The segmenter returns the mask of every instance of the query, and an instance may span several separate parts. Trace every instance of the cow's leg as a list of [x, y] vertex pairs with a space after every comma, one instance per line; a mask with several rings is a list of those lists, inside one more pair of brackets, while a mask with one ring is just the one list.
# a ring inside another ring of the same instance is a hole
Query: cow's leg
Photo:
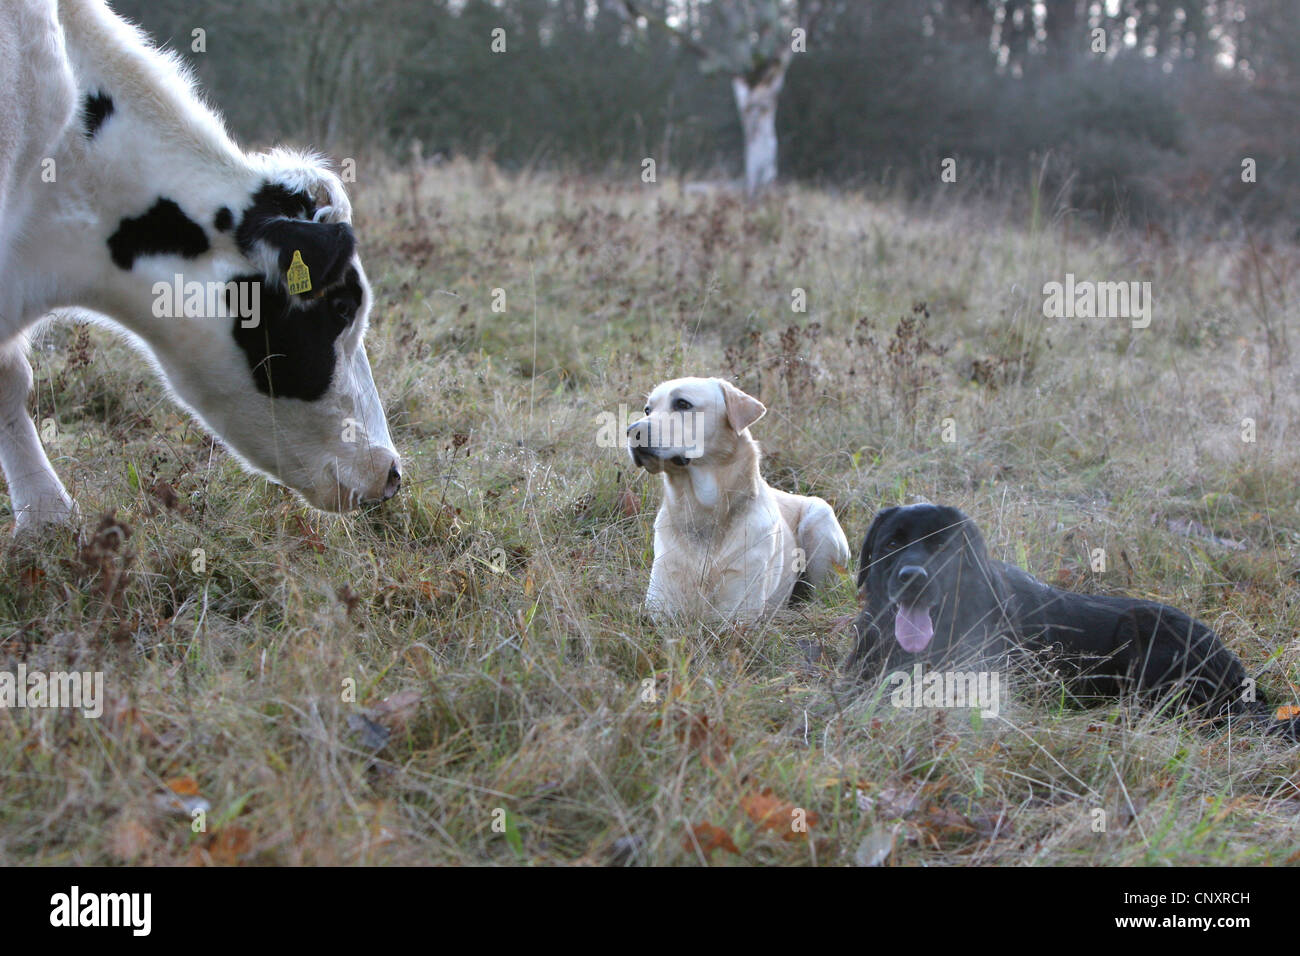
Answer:
[[35, 425], [26, 408], [26, 400], [33, 383], [32, 369], [27, 358], [25, 340], [19, 336], [0, 346], [0, 464], [7, 482], [16, 522], [15, 534], [29, 534], [46, 525], [71, 523], [76, 513], [75, 505], [54, 471], [41, 445]]

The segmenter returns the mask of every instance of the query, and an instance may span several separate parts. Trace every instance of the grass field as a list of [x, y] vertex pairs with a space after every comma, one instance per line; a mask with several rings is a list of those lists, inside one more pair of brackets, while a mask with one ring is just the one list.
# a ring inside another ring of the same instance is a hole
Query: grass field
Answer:
[[[1300, 676], [1300, 391], [1289, 345], [1300, 288], [1300, 248], [1225, 231], [1218, 239], [1095, 233], [1064, 217], [1038, 223], [966, 203], [917, 206], [791, 187], [751, 206], [724, 192], [688, 194], [675, 183], [597, 182], [459, 164], [365, 176], [355, 187], [359, 236], [377, 299], [368, 347], [406, 473], [403, 494], [383, 508], [356, 517], [321, 516], [240, 467], [169, 402], [142, 359], [101, 329], [56, 325], [37, 343], [35, 417], [51, 422], [49, 454], [84, 511], [89, 545], [58, 536], [42, 547], [11, 549], [0, 584], [0, 669], [103, 670], [108, 701], [99, 721], [70, 712], [0, 710], [0, 863], [433, 864], [1279, 864], [1300, 859], [1300, 751], [1277, 740], [1207, 734], [1130, 709], [1061, 710], [1049, 688], [1015, 688], [1000, 717], [895, 708], [837, 678], [857, 600], [850, 578], [760, 627], [654, 626], [640, 616], [660, 488], [597, 438], [600, 414], [638, 408], [656, 382], [683, 374], [727, 375], [770, 407], [755, 429], [771, 484], [829, 499], [855, 547], [877, 507], [922, 498], [959, 505], [983, 525], [993, 553], [1061, 586], [1160, 598], [1214, 625], [1278, 703], [1292, 703]], [[1041, 289], [1068, 272], [1093, 281], [1151, 281], [1153, 322], [1043, 318]], [[206, 803], [204, 833], [176, 803]]]

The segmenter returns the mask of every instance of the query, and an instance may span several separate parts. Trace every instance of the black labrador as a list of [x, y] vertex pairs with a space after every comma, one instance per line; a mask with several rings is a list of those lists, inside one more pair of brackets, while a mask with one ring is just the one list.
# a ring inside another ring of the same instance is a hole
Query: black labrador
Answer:
[[1241, 715], [1273, 732], [1297, 736], [1300, 720], [1274, 721], [1270, 706], [1254, 688], [1241, 662], [1211, 629], [1175, 608], [1148, 600], [1068, 592], [1046, 585], [1015, 566], [991, 559], [976, 523], [956, 508], [924, 504], [884, 509], [877, 514], [862, 544], [857, 580], [866, 605], [856, 624], [858, 640], [848, 666], [868, 678], [919, 663], [942, 667], [1002, 665], [1045, 669], [1077, 701], [1084, 704], [1131, 694], [1152, 705], [1169, 705], [1212, 720]]

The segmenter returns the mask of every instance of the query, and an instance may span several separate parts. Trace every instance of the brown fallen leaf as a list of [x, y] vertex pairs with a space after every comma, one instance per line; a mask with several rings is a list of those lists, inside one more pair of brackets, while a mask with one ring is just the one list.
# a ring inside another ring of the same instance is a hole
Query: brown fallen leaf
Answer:
[[724, 764], [734, 740], [723, 724], [711, 724], [708, 715], [696, 713], [679, 720], [674, 724], [674, 732], [678, 740], [686, 743], [690, 748], [699, 752], [702, 762], [714, 769]]
[[683, 846], [689, 852], [695, 852], [697, 847], [707, 856], [711, 856], [712, 852], [718, 849], [722, 849], [734, 854], [740, 854], [728, 832], [722, 828], [706, 822], [696, 825], [687, 831], [683, 839]]
[[418, 690], [406, 690], [391, 695], [370, 709], [372, 717], [394, 730], [403, 729], [417, 714], [422, 697]]
[[350, 585], [344, 584], [337, 592], [337, 598], [345, 607], [346, 614], [350, 617], [357, 606], [361, 604], [361, 599], [353, 590]]
[[640, 503], [637, 497], [633, 493], [630, 488], [624, 488], [619, 497], [620, 508], [623, 515], [628, 518], [633, 517], [640, 512]]
[[953, 809], [945, 807], [931, 806], [927, 811], [916, 823], [936, 836], [965, 835], [975, 832], [975, 828], [967, 818]]
[[124, 862], [133, 862], [150, 850], [156, 841], [151, 831], [138, 820], [132, 817], [120, 818], [113, 827], [109, 839], [109, 852], [116, 858]]
[[229, 825], [210, 834], [207, 840], [192, 847], [188, 863], [193, 866], [236, 866], [252, 849], [252, 834], [248, 829], [235, 825]]
[[[806, 838], [806, 829], [796, 831], [794, 824], [798, 818], [799, 808], [782, 800], [774, 794], [770, 787], [750, 794], [741, 799], [741, 806], [749, 818], [762, 829], [783, 833], [783, 838], [788, 840]], [[815, 826], [819, 818], [815, 812], [805, 811], [802, 819], [807, 829]]]
[[174, 511], [183, 515], [189, 511], [188, 504], [182, 500], [172, 485], [166, 481], [159, 478], [150, 489], [150, 495], [170, 511]]
[[37, 592], [41, 590], [47, 573], [41, 568], [34, 566], [28, 566], [21, 570], [18, 577], [20, 585], [23, 590]]
[[906, 818], [920, 807], [920, 794], [904, 782], [897, 786], [886, 786], [873, 793], [861, 786], [857, 789], [858, 805], [863, 811], [878, 810], [880, 817], [885, 819]]
[[193, 777], [187, 776], [182, 776], [169, 779], [165, 783], [168, 789], [180, 796], [197, 796], [200, 791], [197, 782]]
[[193, 818], [200, 812], [205, 814], [211, 810], [211, 804], [200, 795], [198, 785], [192, 776], [174, 777], [165, 782], [165, 790], [155, 794], [153, 800], [155, 807], [162, 812]]
[[325, 553], [326, 545], [316, 530], [312, 527], [301, 514], [294, 514], [293, 520], [304, 545], [317, 553]]
[[140, 714], [137, 708], [131, 705], [128, 696], [123, 695], [110, 705], [107, 723], [114, 734], [126, 734], [134, 732], [142, 742], [153, 745], [160, 743], [160, 739]]

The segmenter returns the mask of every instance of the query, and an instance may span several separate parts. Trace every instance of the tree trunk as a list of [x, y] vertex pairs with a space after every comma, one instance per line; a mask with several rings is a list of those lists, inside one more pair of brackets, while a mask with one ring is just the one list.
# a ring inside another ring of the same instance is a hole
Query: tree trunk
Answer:
[[752, 85], [750, 80], [743, 76], [733, 76], [733, 90], [743, 130], [745, 157], [745, 183], [747, 195], [752, 196], [777, 179], [777, 140], [775, 123], [778, 99], [783, 85], [786, 63], [780, 62], [765, 72], [760, 80]]

